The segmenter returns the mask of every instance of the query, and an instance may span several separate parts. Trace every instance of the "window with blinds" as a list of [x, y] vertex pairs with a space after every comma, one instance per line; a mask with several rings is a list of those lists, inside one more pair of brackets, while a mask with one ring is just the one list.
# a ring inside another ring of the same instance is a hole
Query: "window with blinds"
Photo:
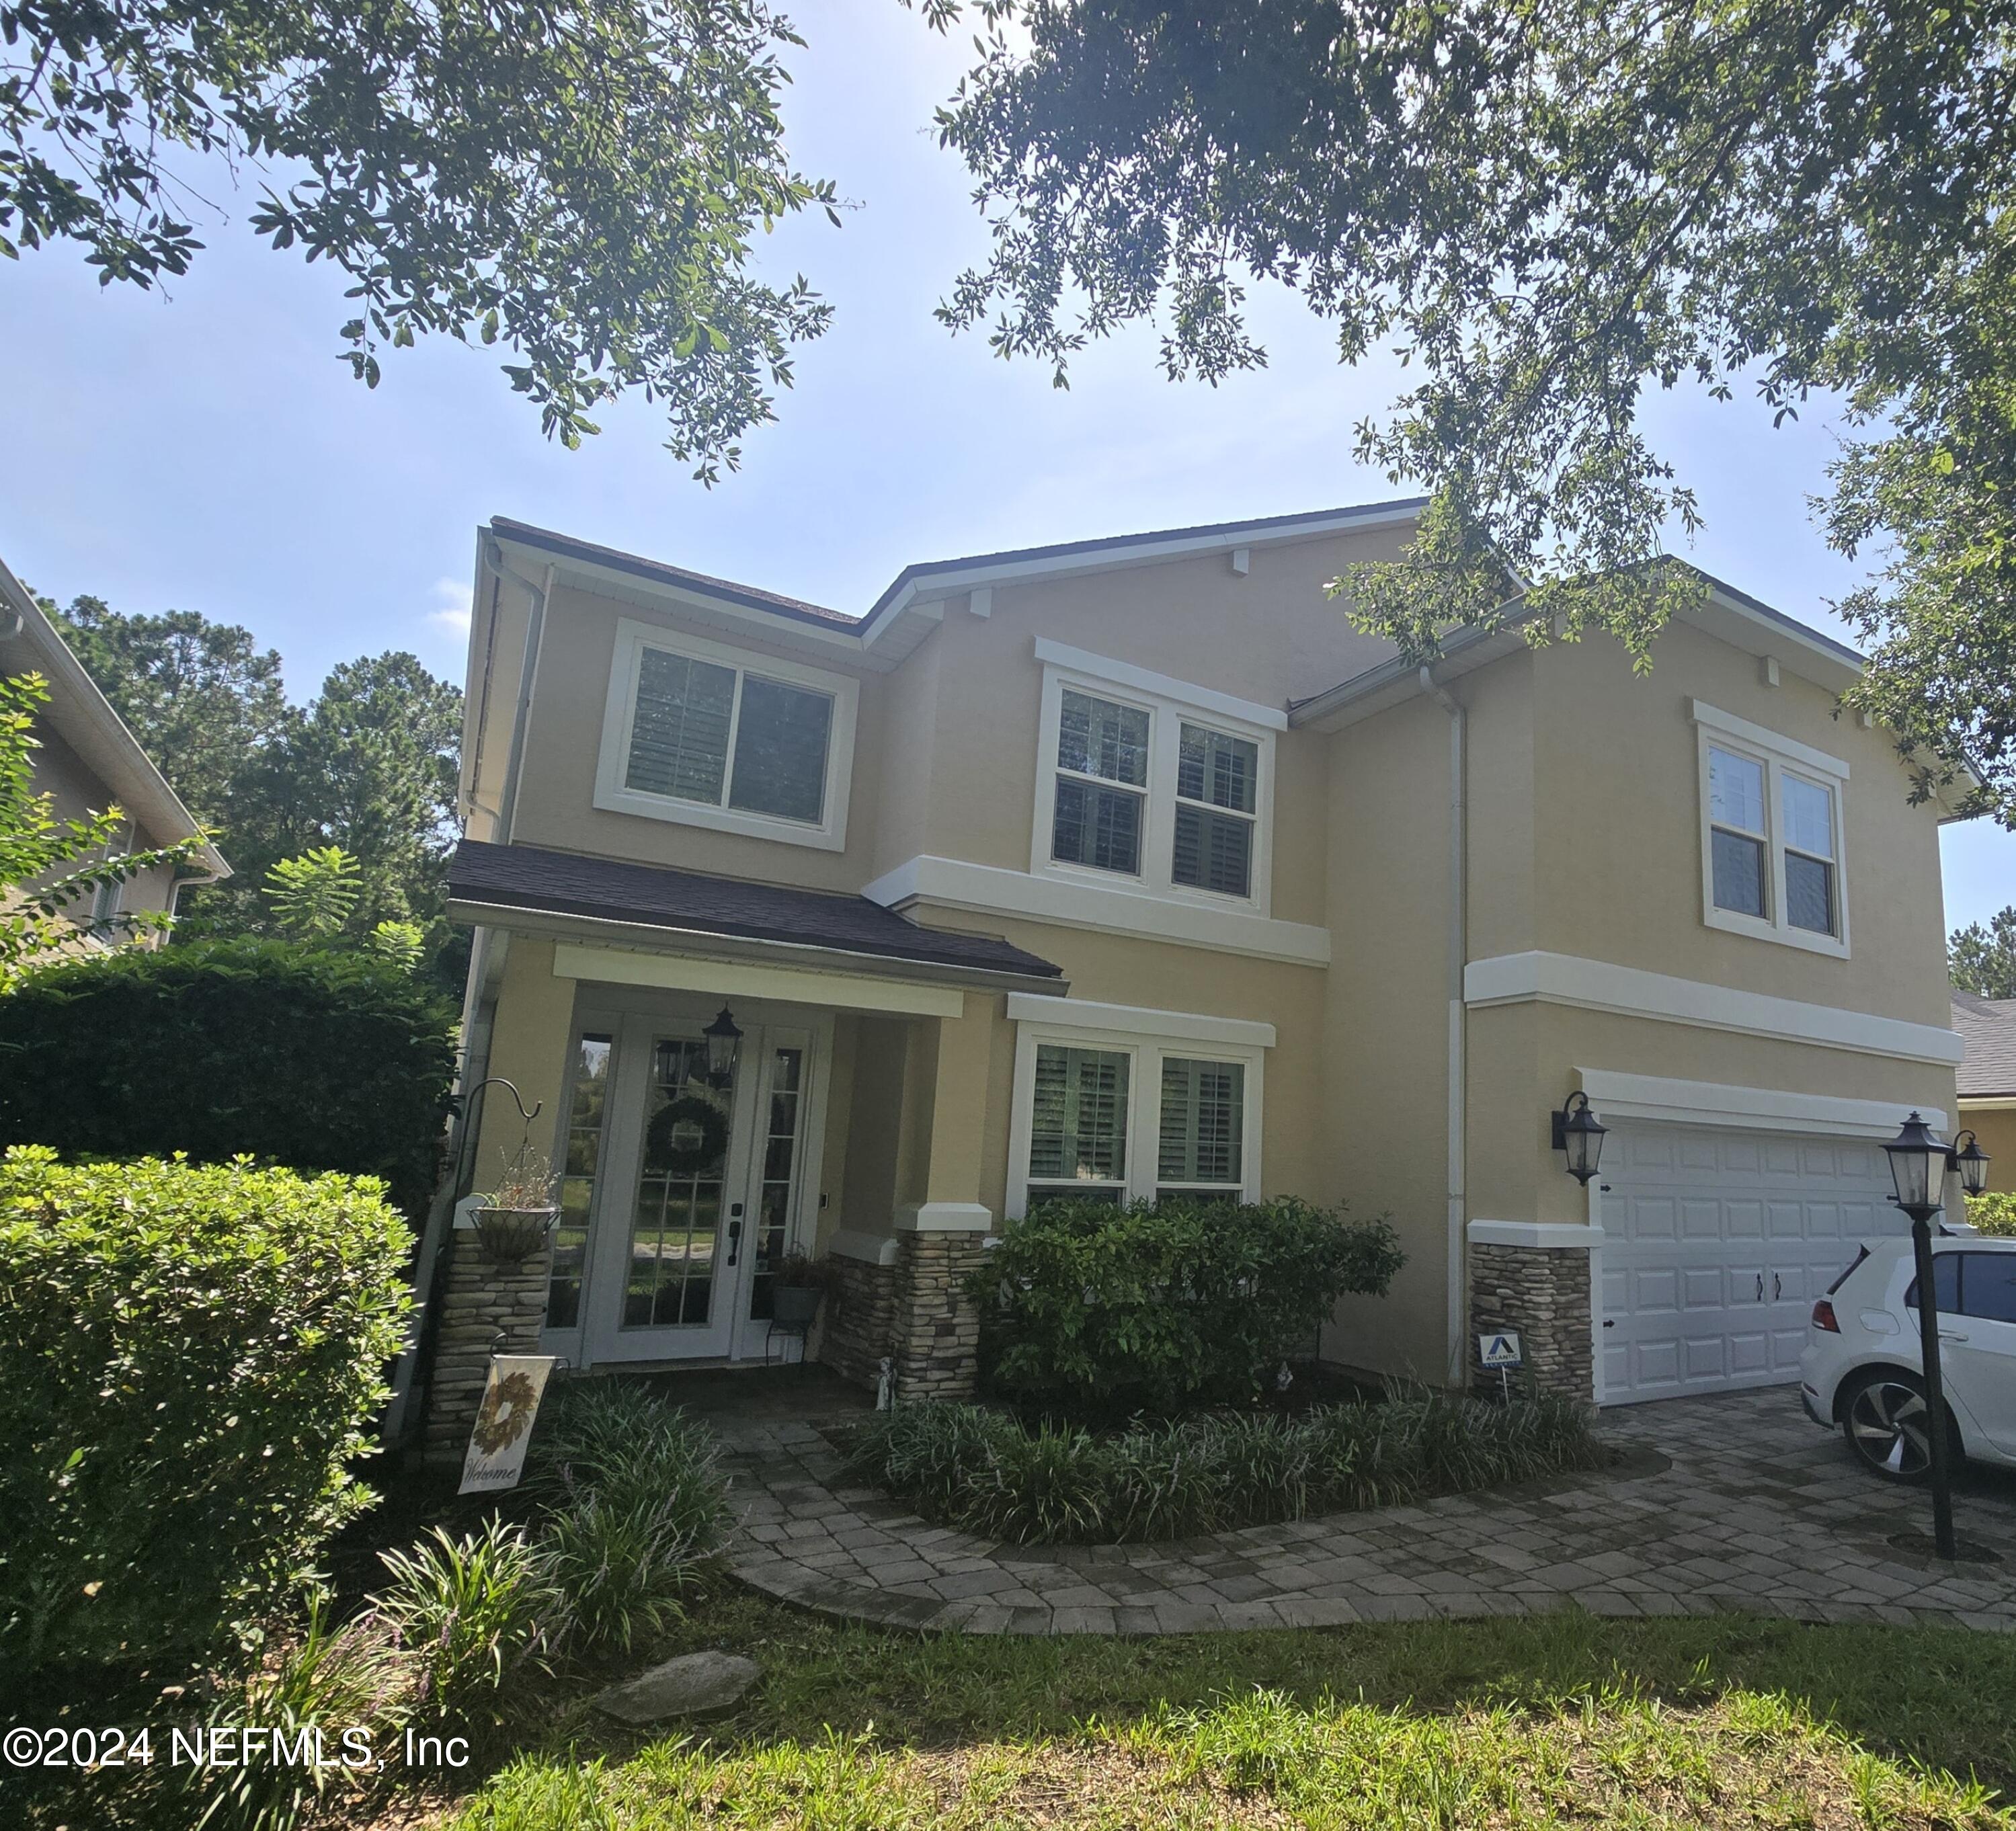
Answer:
[[1165, 1056], [1161, 1067], [1157, 1193], [1159, 1200], [1198, 1194], [1239, 1193], [1244, 1183], [1243, 1142], [1245, 1069], [1242, 1063]]
[[1121, 1202], [1126, 1189], [1130, 1059], [1125, 1053], [1044, 1043], [1036, 1051], [1029, 1165], [1029, 1207], [1058, 1197]]
[[648, 645], [641, 649], [624, 783], [627, 789], [812, 825], [823, 819], [834, 701], [830, 694]]
[[1139, 874], [1148, 768], [1150, 718], [1147, 711], [1067, 689], [1063, 693], [1060, 714], [1052, 853], [1054, 860], [1131, 876]]
[[1250, 895], [1258, 773], [1258, 746], [1251, 741], [1186, 722], [1179, 728], [1172, 876], [1174, 883], [1242, 898]]

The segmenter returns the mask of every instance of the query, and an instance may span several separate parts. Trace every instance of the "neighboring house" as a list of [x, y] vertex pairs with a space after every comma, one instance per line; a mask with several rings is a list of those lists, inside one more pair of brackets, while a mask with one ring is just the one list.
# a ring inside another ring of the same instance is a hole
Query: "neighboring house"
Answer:
[[[198, 824], [27, 591], [4, 565], [0, 565], [0, 676], [41, 675], [50, 696], [32, 731], [39, 746], [31, 755], [33, 791], [51, 795], [57, 818], [76, 818], [117, 807], [128, 818], [117, 849], [120, 854], [164, 848], [197, 835]], [[187, 884], [214, 882], [230, 874], [228, 864], [214, 847], [205, 845], [196, 862], [180, 871], [153, 868], [64, 912], [79, 925], [77, 948], [85, 951], [108, 944], [82, 931], [87, 923], [106, 922], [123, 913], [175, 911], [179, 891]]]
[[[567, 1172], [543, 1340], [577, 1366], [763, 1358], [770, 1267], [787, 1243], [833, 1254], [845, 1273], [816, 1351], [857, 1379], [890, 1355], [900, 1390], [942, 1393], [970, 1380], [973, 1316], [954, 1292], [992, 1232], [1056, 1190], [1118, 1200], [1179, 1191], [1305, 1197], [1394, 1218], [1409, 1260], [1389, 1297], [1345, 1302], [1322, 1344], [1339, 1363], [1460, 1380], [1478, 1328], [1517, 1328], [1539, 1378], [1610, 1403], [1793, 1380], [1810, 1306], [1865, 1236], [1896, 1228], [1881, 1144], [1912, 1107], [1950, 1124], [1960, 1043], [1949, 1027], [1935, 805], [1917, 805], [1890, 736], [1837, 707], [1860, 664], [1854, 652], [1721, 584], [1659, 637], [1648, 677], [1609, 639], [1530, 646], [1517, 632], [1457, 632], [1431, 672], [1353, 628], [1323, 587], [1348, 562], [1399, 555], [1421, 505], [1403, 502], [912, 565], [857, 617], [500, 519], [480, 531], [453, 913], [477, 928], [468, 1009], [469, 1074], [511, 1077]], [[1550, 1142], [1550, 1116], [1581, 1089], [1610, 1128], [1600, 1179], [1584, 1192]], [[474, 1160], [485, 1187], [520, 1137], [516, 1113], [491, 1100]], [[741, 1040], [732, 1084], [710, 1087], [704, 1031], [725, 1006]]]
[[1965, 1049], [1958, 1073], [1958, 1125], [1975, 1130], [1980, 1147], [1994, 1160], [1989, 1169], [1990, 1186], [2006, 1189], [2016, 1186], [2016, 1000], [1992, 1000], [1955, 988], [1952, 993], [1952, 1021]]

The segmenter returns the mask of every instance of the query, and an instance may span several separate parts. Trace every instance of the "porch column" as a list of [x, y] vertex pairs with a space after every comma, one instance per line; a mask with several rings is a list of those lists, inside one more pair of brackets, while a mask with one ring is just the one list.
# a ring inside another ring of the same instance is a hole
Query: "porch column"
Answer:
[[904, 1111], [898, 1164], [896, 1316], [895, 1327], [897, 1393], [902, 1401], [968, 1398], [974, 1394], [979, 1333], [979, 1312], [963, 1290], [965, 1279], [984, 1260], [993, 1216], [979, 1200], [998, 999], [990, 995], [967, 994], [959, 1016], [923, 1020], [913, 1026], [905, 1061]]
[[[542, 1161], [549, 1160], [559, 1139], [576, 982], [553, 975], [552, 943], [517, 936], [510, 944], [484, 1073], [511, 1080], [535, 1117], [527, 1128], [506, 1088], [491, 1086], [483, 1095], [479, 1137], [473, 1164], [473, 1192], [493, 1189], [527, 1137]], [[429, 1391], [424, 1441], [428, 1455], [449, 1460], [460, 1456], [481, 1401], [492, 1347], [501, 1334], [506, 1353], [536, 1354], [546, 1309], [551, 1254], [549, 1241], [522, 1261], [497, 1264], [482, 1257], [470, 1230], [452, 1231], [445, 1282], [440, 1288], [438, 1332]]]

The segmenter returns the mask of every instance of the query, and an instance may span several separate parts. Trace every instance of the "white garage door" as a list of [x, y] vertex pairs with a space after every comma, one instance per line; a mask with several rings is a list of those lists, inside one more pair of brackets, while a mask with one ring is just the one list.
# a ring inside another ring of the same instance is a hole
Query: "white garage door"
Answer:
[[1908, 1232], [1908, 1223], [1890, 1202], [1891, 1180], [1881, 1146], [1874, 1141], [1621, 1121], [1613, 1124], [1602, 1161], [1602, 1341], [1606, 1404], [1784, 1383], [1795, 1380], [1812, 1304], [1852, 1259], [1860, 1239]]

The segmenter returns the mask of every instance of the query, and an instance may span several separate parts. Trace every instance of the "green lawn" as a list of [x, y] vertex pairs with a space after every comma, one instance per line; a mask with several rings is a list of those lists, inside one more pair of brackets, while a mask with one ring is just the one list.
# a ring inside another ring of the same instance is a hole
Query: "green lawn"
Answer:
[[489, 1781], [438, 1815], [457, 1831], [657, 1831], [658, 1827], [1196, 1826], [1484, 1827], [1651, 1826], [2015, 1827], [2016, 1763], [2016, 1640], [1954, 1631], [1810, 1627], [1737, 1618], [1625, 1623], [1578, 1617], [1130, 1641], [909, 1637], [839, 1627], [725, 1590], [701, 1606], [665, 1653], [715, 1645], [749, 1653], [765, 1679], [734, 1717], [657, 1739], [618, 1732], [585, 1708], [585, 1683], [542, 1700], [539, 1729]]

